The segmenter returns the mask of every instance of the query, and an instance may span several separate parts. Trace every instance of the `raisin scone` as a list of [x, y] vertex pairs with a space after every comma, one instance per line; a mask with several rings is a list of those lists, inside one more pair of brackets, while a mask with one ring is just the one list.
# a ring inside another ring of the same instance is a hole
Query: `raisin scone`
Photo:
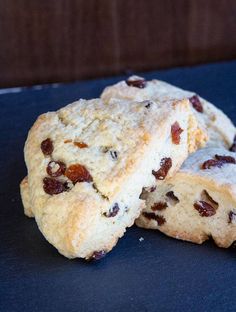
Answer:
[[144, 206], [144, 201], [139, 196], [144, 186], [150, 186], [154, 184], [155, 180], [175, 173], [179, 168], [188, 155], [188, 151], [196, 149], [194, 141], [196, 128], [188, 100], [166, 101], [165, 104], [152, 101], [152, 103], [142, 102], [118, 101], [107, 105], [100, 99], [88, 100], [80, 100], [65, 107], [56, 112], [51, 112], [41, 115], [30, 130], [25, 146], [25, 159], [29, 175], [21, 182], [21, 193], [26, 215], [35, 217], [39, 228], [47, 240], [57, 248], [59, 252], [69, 258], [80, 257], [88, 259], [92, 258], [97, 259], [112, 249], [119, 237], [123, 236], [126, 228], [132, 225]]
[[[157, 100], [161, 101], [169, 99], [179, 99], [188, 98], [192, 105], [193, 112], [198, 120], [201, 129], [208, 132], [208, 146], [212, 146], [230, 148], [234, 142], [234, 138], [236, 130], [229, 118], [219, 109], [212, 104], [192, 92], [186, 91], [165, 82], [157, 80], [146, 81], [144, 78], [136, 76], [132, 76], [125, 81], [122, 81], [112, 86], [105, 87], [101, 97], [105, 102], [111, 102], [115, 99], [123, 99], [139, 101], [148, 100]], [[236, 144], [231, 148], [236, 150]]]
[[198, 151], [190, 156], [184, 163], [181, 168], [175, 176], [170, 178], [158, 186], [158, 192], [148, 193], [143, 192], [142, 197], [146, 199], [146, 206], [141, 215], [136, 221], [137, 225], [144, 228], [157, 229], [171, 237], [201, 244], [211, 236], [218, 246], [228, 248], [236, 239], [236, 154], [225, 149], [221, 148], [213, 148], [209, 147]]

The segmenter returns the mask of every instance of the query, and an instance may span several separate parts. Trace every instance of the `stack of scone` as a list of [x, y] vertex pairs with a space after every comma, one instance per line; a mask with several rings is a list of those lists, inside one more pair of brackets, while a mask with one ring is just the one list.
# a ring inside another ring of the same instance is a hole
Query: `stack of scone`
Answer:
[[69, 258], [99, 259], [114, 247], [117, 241], [134, 222], [140, 227], [157, 229], [170, 236], [198, 243], [212, 237], [218, 246], [229, 247], [236, 239], [236, 155], [235, 128], [228, 118], [212, 104], [193, 93], [179, 89], [164, 82], [155, 80], [147, 82], [141, 77], [134, 76], [104, 89], [100, 99], [80, 100], [57, 111], [44, 114], [39, 117], [29, 132], [24, 151], [28, 174], [21, 183], [21, 193], [25, 214], [30, 217], [34, 217], [40, 230], [48, 241], [56, 247], [60, 253]]

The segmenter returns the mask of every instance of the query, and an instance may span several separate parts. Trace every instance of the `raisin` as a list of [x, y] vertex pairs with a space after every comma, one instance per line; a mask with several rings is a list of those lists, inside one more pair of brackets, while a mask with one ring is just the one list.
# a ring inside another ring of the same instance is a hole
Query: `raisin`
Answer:
[[196, 95], [195, 95], [191, 97], [190, 96], [189, 101], [190, 101], [192, 105], [195, 110], [201, 113], [203, 112], [203, 107], [201, 101], [200, 101], [198, 96]]
[[99, 260], [103, 258], [104, 256], [105, 258], [106, 252], [107, 251], [102, 250], [100, 251], [95, 251], [92, 255], [89, 260]]
[[228, 156], [215, 155], [215, 158], [217, 159], [210, 159], [206, 161], [202, 164], [202, 169], [210, 169], [212, 167], [216, 167], [220, 168], [225, 164], [229, 163], [231, 164], [235, 164], [236, 162], [234, 157]]
[[209, 194], [206, 190], [203, 190], [201, 194], [201, 200], [205, 201], [206, 202], [212, 206], [213, 206], [214, 209], [217, 209], [219, 205]]
[[131, 86], [142, 89], [143, 88], [145, 88], [146, 84], [146, 82], [144, 78], [136, 78], [138, 79], [133, 80], [135, 79], [128, 79], [126, 80], [126, 84], [129, 86]]
[[113, 150], [112, 151], [111, 149], [110, 154], [112, 158], [112, 159], [117, 160], [118, 159], [118, 155], [117, 151]]
[[159, 226], [163, 225], [166, 221], [164, 217], [162, 216], [158, 216], [157, 214], [156, 219], [156, 220]]
[[215, 155], [215, 158], [218, 160], [223, 162], [224, 163], [228, 163], [235, 164], [236, 162], [234, 157], [228, 156]]
[[179, 201], [178, 197], [176, 196], [175, 195], [173, 191], [170, 191], [166, 193], [166, 197], [168, 198], [168, 202], [170, 199], [170, 203], [174, 205], [178, 203]]
[[159, 226], [164, 224], [166, 221], [164, 217], [163, 216], [155, 215], [155, 213], [153, 213], [143, 212], [143, 216], [148, 219], [151, 220], [156, 220], [158, 225], [159, 225]]
[[65, 172], [65, 176], [73, 182], [74, 184], [78, 182], [90, 182], [93, 180], [90, 174], [86, 168], [82, 165], [78, 164], [73, 164], [68, 167]]
[[216, 167], [221, 168], [223, 164], [221, 161], [219, 161], [212, 159], [208, 159], [210, 160], [205, 161], [202, 165], [201, 169], [210, 169], [212, 167]]
[[53, 178], [51, 178], [45, 177], [43, 180], [43, 187], [45, 192], [50, 195], [55, 195], [63, 192], [67, 190], [65, 184]]
[[216, 211], [216, 209], [208, 203], [204, 201], [198, 201], [194, 203], [194, 207], [199, 213], [202, 217], [209, 217], [215, 215]]
[[80, 148], [87, 148], [88, 146], [86, 143], [82, 142], [74, 142], [74, 145]]
[[65, 163], [64, 163], [60, 161], [50, 161], [48, 164], [46, 171], [47, 171], [48, 175], [50, 175], [52, 177], [58, 177], [64, 174], [66, 170], [66, 166]]
[[153, 213], [143, 212], [143, 216], [146, 218], [150, 220], [153, 219], [155, 220], [156, 216], [155, 213]]
[[233, 141], [233, 143], [230, 148], [229, 150], [233, 152], [236, 152], [236, 134]]
[[172, 142], [177, 145], [180, 143], [180, 136], [183, 131], [183, 128], [182, 130], [178, 122], [177, 121], [171, 126], [171, 130]]
[[230, 211], [229, 214], [229, 218], [228, 223], [236, 224], [236, 212], [232, 211]]
[[152, 170], [152, 174], [154, 175], [156, 179], [160, 180], [164, 180], [167, 175], [169, 171], [172, 166], [172, 162], [171, 158], [163, 158], [160, 163], [160, 169], [157, 171]]
[[104, 213], [105, 216], [108, 217], [115, 217], [118, 213], [120, 209], [118, 203], [115, 203], [113, 207], [110, 209], [108, 213]]
[[166, 202], [156, 202], [158, 203], [154, 203], [154, 205], [150, 208], [154, 211], [158, 211], [166, 209], [168, 206]]
[[70, 139], [68, 139], [64, 141], [65, 144], [70, 143], [73, 141]]
[[51, 139], [49, 138], [45, 139], [45, 140], [41, 142], [41, 149], [44, 155], [51, 155], [53, 151], [54, 147], [53, 149], [53, 143]]

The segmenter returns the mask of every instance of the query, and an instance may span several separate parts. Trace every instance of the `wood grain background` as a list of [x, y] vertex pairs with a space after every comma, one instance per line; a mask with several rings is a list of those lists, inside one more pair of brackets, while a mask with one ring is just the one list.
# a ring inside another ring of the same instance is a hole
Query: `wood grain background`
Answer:
[[0, 87], [67, 81], [117, 74], [130, 70], [139, 71], [209, 62], [236, 58], [236, 0], [230, 0], [17, 0], [0, 0]]

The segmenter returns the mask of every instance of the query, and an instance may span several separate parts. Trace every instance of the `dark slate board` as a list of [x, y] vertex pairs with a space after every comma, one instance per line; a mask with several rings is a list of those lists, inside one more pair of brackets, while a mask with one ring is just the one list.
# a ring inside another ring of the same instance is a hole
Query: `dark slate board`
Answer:
[[[41, 235], [33, 219], [26, 218], [23, 214], [18, 185], [26, 173], [23, 157], [23, 147], [27, 132], [37, 116], [45, 111], [54, 110], [81, 97], [86, 98], [97, 97], [106, 85], [118, 81], [122, 77], [116, 77], [56, 86], [48, 86], [21, 90], [21, 92], [0, 94], [1, 171], [0, 248], [0, 310], [5, 312], [10, 311], [115, 311], [236, 311], [235, 299], [236, 293], [236, 249], [224, 250], [216, 247], [211, 241], [200, 246], [171, 239], [158, 232], [144, 230], [134, 227], [128, 230], [124, 238], [120, 240], [116, 248], [101, 262], [88, 264], [81, 260], [69, 260], [60, 255]], [[190, 68], [151, 72], [143, 75], [148, 78], [159, 78], [187, 89], [193, 90], [220, 107], [236, 122], [235, 100], [236, 96], [236, 62], [231, 62]], [[145, 238], [141, 243], [139, 237]]]

